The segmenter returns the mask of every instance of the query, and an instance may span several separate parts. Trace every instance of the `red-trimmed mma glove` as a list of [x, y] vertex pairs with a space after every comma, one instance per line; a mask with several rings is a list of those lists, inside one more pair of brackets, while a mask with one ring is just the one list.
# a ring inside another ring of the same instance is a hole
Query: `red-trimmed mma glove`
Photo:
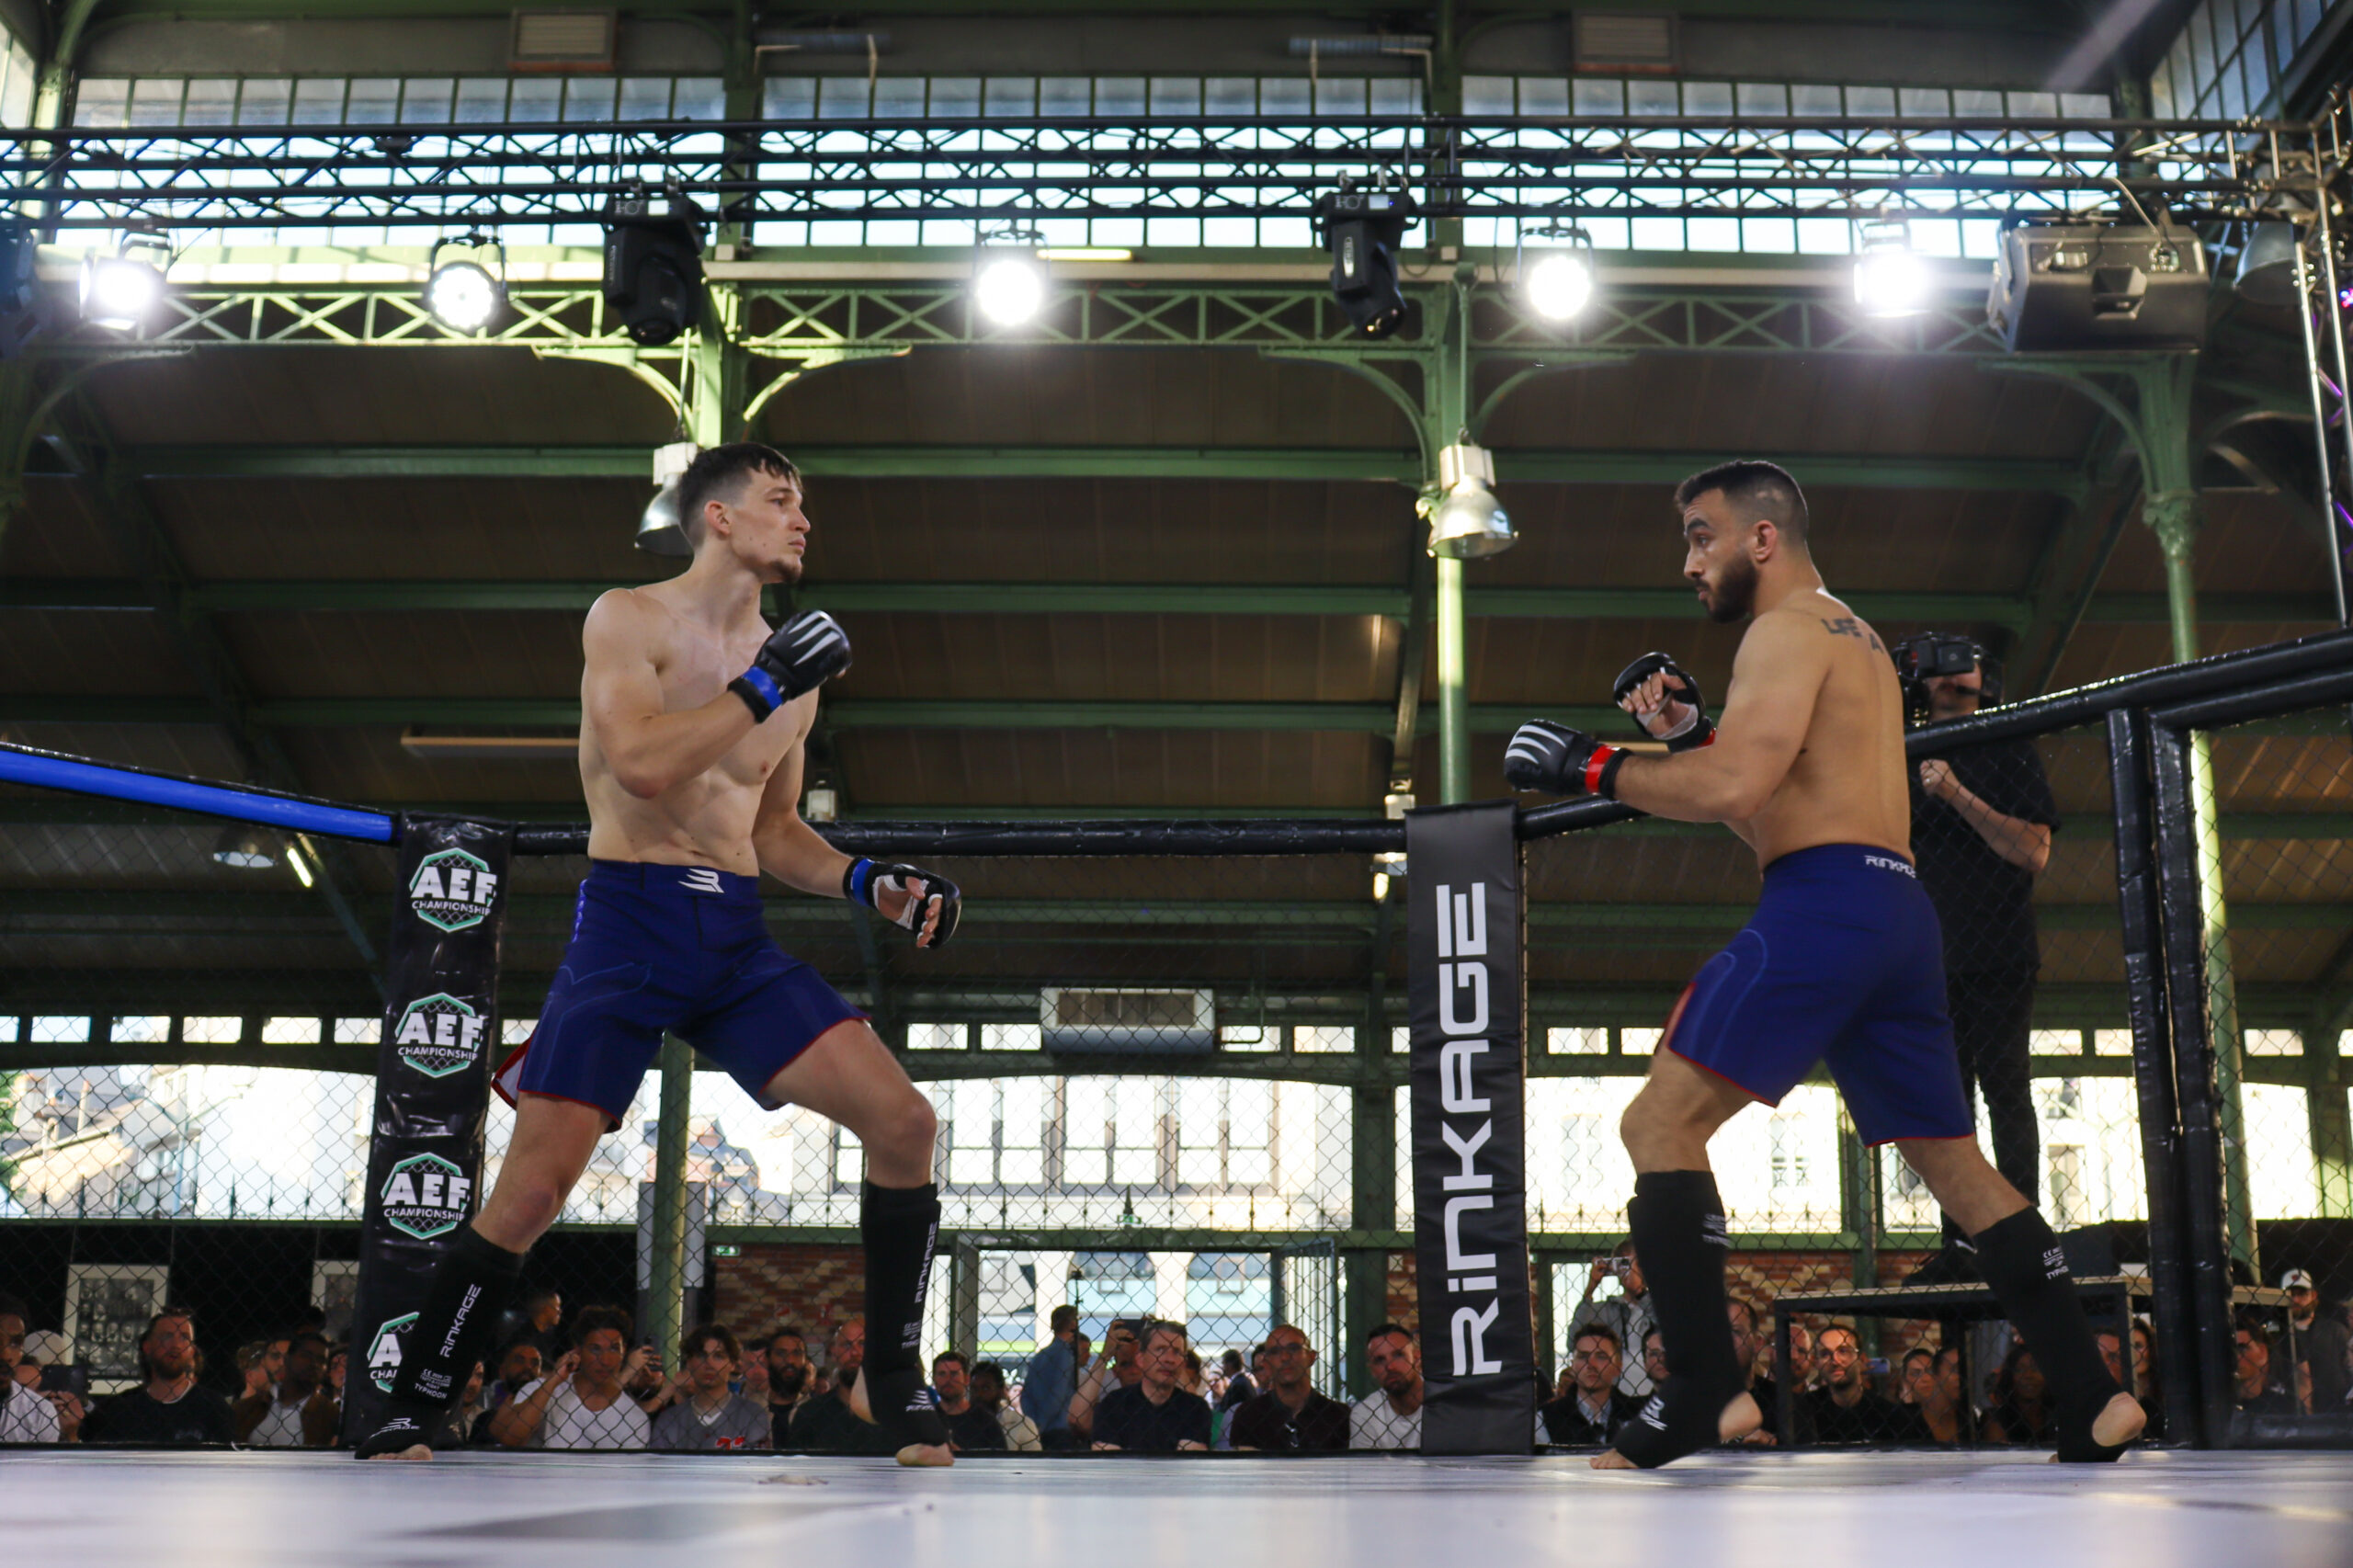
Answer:
[[801, 611], [788, 618], [766, 641], [749, 669], [728, 685], [746, 704], [756, 722], [763, 722], [776, 710], [850, 667], [850, 645], [845, 631], [824, 611]]
[[1663, 653], [1652, 652], [1642, 656], [1622, 670], [1612, 686], [1612, 701], [1622, 706], [1627, 698], [1654, 676], [1665, 676], [1668, 701], [1683, 703], [1689, 710], [1676, 728], [1663, 733], [1653, 731], [1648, 721], [1665, 713], [1665, 705], [1646, 716], [1637, 710], [1629, 710], [1642, 736], [1665, 741], [1670, 753], [1678, 753], [1711, 744], [1716, 730], [1705, 710], [1703, 699], [1696, 680]]
[[1506, 752], [1503, 775], [1516, 789], [1540, 790], [1563, 796], [1593, 794], [1613, 799], [1616, 775], [1628, 753], [1586, 733], [1551, 721], [1536, 719], [1522, 725], [1515, 733]]
[[[895, 924], [916, 933], [918, 946], [935, 949], [944, 945], [955, 930], [961, 912], [961, 889], [943, 876], [911, 865], [878, 862], [860, 857], [846, 871], [842, 886], [845, 898], [875, 909]], [[902, 912], [893, 918], [884, 910], [878, 895], [885, 890], [906, 894]], [[929, 942], [921, 934], [934, 906], [938, 908], [938, 922]]]

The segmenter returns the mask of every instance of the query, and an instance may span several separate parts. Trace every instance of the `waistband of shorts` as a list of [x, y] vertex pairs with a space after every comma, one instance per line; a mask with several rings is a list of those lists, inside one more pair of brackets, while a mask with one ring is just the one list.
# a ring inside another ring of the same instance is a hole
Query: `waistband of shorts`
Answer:
[[758, 877], [726, 872], [714, 868], [682, 866], [663, 863], [592, 859], [585, 885], [625, 886], [651, 892], [714, 898], [729, 903], [758, 903]]
[[1768, 885], [1776, 881], [1848, 873], [1893, 875], [1916, 883], [1917, 872], [1911, 858], [1878, 846], [1834, 843], [1809, 846], [1781, 855], [1764, 868], [1763, 876]]

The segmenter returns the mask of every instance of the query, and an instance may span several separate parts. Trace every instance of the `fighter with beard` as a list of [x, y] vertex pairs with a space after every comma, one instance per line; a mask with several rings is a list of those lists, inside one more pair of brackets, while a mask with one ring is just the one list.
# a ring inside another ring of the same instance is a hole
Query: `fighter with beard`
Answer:
[[887, 1427], [902, 1464], [949, 1464], [949, 1435], [932, 1403], [916, 1352], [940, 1209], [931, 1170], [936, 1116], [863, 1015], [767, 936], [756, 884], [763, 871], [799, 890], [867, 903], [935, 949], [953, 934], [961, 895], [938, 873], [841, 855], [797, 816], [805, 747], [822, 682], [849, 667], [847, 636], [823, 612], [800, 612], [771, 631], [759, 612], [762, 585], [799, 581], [810, 524], [794, 465], [768, 447], [741, 442], [700, 453], [679, 481], [679, 516], [695, 558], [676, 578], [601, 596], [585, 619], [579, 765], [590, 821], [590, 872], [581, 885], [571, 940], [531, 1040], [498, 1071], [495, 1086], [517, 1107], [514, 1132], [495, 1185], [480, 1213], [453, 1237], [406, 1339], [387, 1408], [354, 1442], [358, 1458], [431, 1458], [426, 1440], [483, 1350], [529, 1248], [554, 1221], [602, 1135], [619, 1130], [665, 1031], [685, 1039], [767, 1109], [798, 1103], [857, 1134], [867, 1158], [860, 1219], [867, 1270], [868, 1357], [847, 1400], [853, 1413]]
[[1595, 1467], [1649, 1468], [1755, 1430], [1762, 1420], [1732, 1346], [1725, 1285], [1727, 1224], [1706, 1151], [1713, 1131], [1754, 1100], [1772, 1104], [1825, 1062], [1866, 1142], [1894, 1143], [1977, 1246], [1983, 1275], [2057, 1393], [2061, 1460], [2113, 1460], [2146, 1419], [2103, 1364], [2051, 1227], [1979, 1151], [1948, 1017], [1938, 920], [1912, 865], [1903, 701], [1894, 668], [1875, 631], [1826, 590], [1807, 549], [1808, 509], [1795, 480], [1772, 463], [1736, 460], [1687, 478], [1674, 497], [1687, 548], [1684, 572], [1713, 621], [1747, 619], [1720, 725], [1710, 725], [1697, 683], [1662, 654], [1646, 655], [1620, 677], [1613, 693], [1649, 735], [1668, 740], [1668, 756], [1639, 756], [1550, 721], [1534, 720], [1514, 734], [1504, 772], [1514, 787], [1614, 798], [1658, 817], [1724, 824], [1756, 852], [1765, 884], [1754, 918], [1686, 987], [1620, 1131], [1637, 1175], [1629, 1223], [1663, 1334], [1668, 1378]]

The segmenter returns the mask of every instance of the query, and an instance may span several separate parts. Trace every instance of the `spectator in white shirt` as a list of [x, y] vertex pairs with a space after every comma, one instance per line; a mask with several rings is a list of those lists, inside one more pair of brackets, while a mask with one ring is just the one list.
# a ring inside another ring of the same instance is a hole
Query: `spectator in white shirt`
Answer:
[[1421, 1410], [1425, 1391], [1417, 1341], [1411, 1331], [1394, 1323], [1383, 1323], [1370, 1331], [1366, 1343], [1367, 1369], [1378, 1386], [1351, 1405], [1348, 1446], [1352, 1449], [1418, 1449], [1421, 1440]]
[[652, 1422], [637, 1402], [624, 1393], [624, 1384], [642, 1371], [648, 1361], [645, 1346], [625, 1351], [631, 1318], [622, 1308], [606, 1306], [582, 1309], [574, 1325], [574, 1348], [560, 1358], [549, 1375], [527, 1386], [492, 1415], [491, 1437], [510, 1449], [643, 1449], [649, 1443]]

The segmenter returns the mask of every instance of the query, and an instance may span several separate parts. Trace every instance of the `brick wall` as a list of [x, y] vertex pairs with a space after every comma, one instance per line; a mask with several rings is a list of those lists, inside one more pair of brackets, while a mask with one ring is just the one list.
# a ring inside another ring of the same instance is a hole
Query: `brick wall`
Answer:
[[812, 1357], [822, 1359], [825, 1339], [834, 1324], [862, 1309], [865, 1256], [861, 1247], [832, 1244], [747, 1244], [735, 1257], [713, 1258], [713, 1310], [716, 1320], [748, 1341], [771, 1324], [785, 1323], [799, 1327], [809, 1336]]

